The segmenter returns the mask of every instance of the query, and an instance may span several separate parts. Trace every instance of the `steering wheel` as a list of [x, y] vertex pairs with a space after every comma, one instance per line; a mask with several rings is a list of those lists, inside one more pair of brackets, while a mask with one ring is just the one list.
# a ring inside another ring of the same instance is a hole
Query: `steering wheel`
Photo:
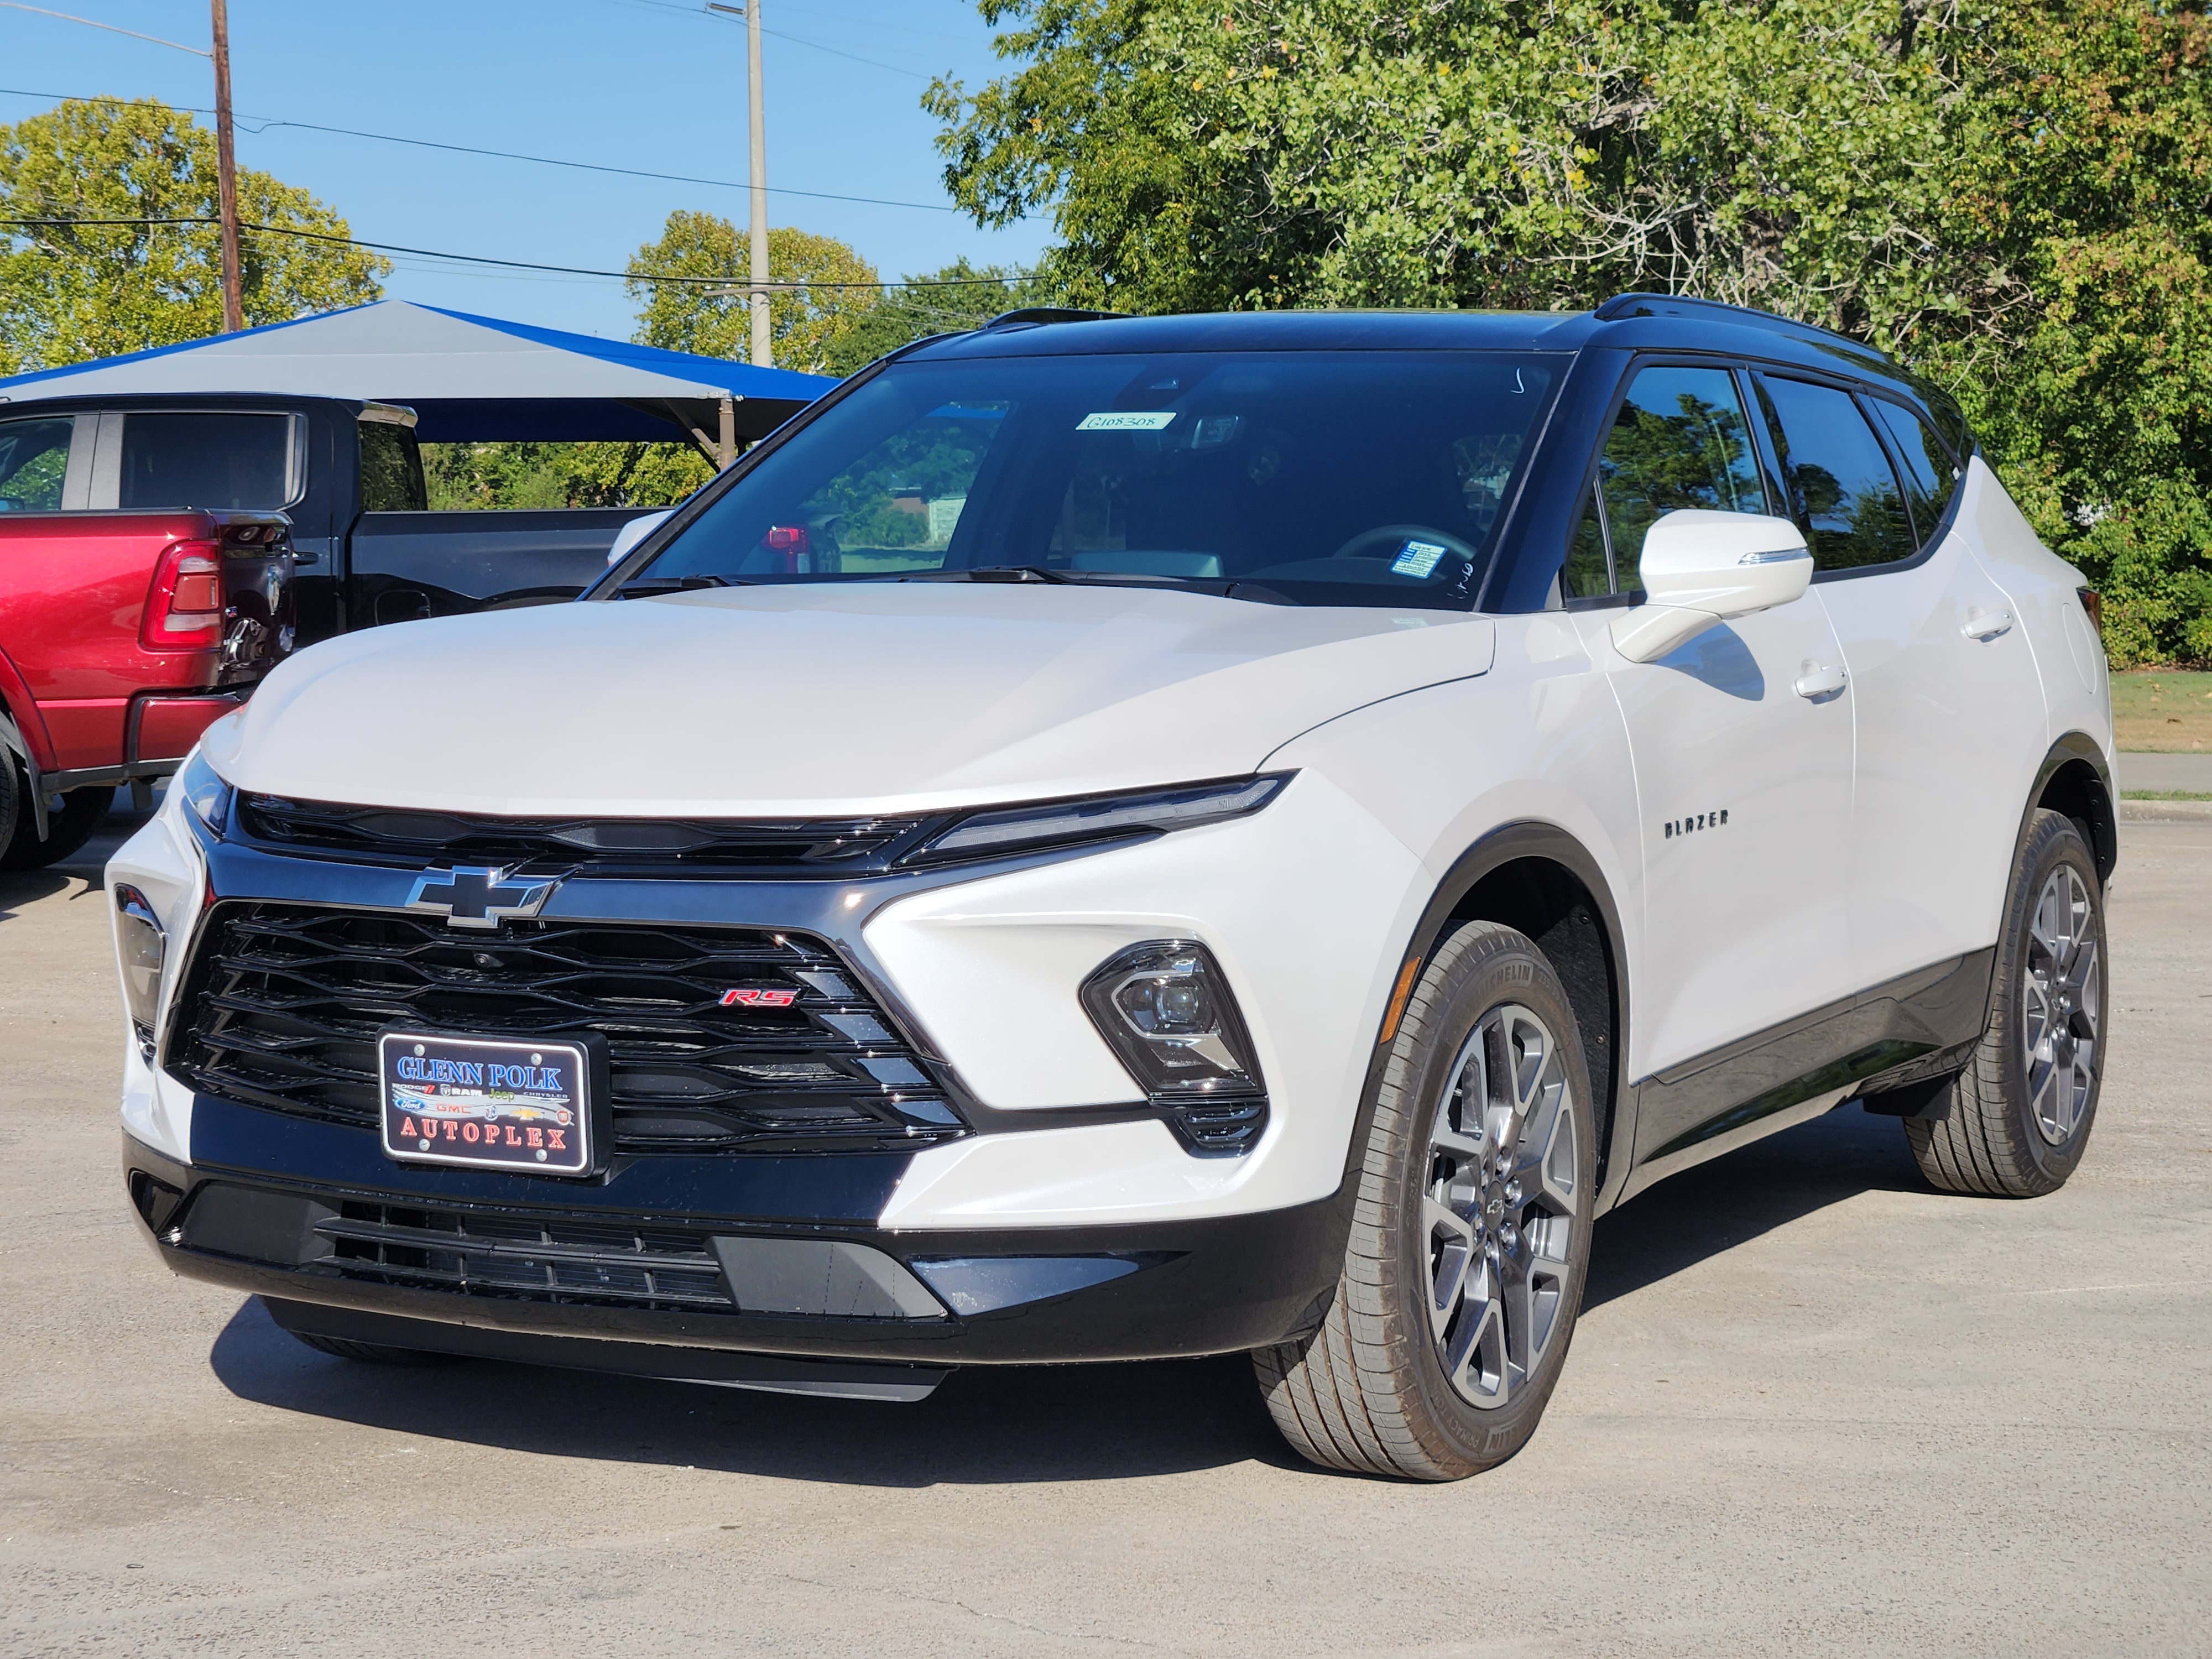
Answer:
[[1407, 541], [1419, 541], [1440, 545], [1470, 564], [1478, 562], [1477, 550], [1459, 537], [1428, 526], [1412, 524], [1383, 526], [1355, 535], [1329, 556], [1335, 560], [1385, 556], [1396, 552]]

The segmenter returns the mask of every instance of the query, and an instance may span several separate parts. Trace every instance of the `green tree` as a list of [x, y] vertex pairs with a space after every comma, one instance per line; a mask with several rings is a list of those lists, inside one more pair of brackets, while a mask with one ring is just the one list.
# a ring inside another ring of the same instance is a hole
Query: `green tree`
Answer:
[[[220, 242], [215, 225], [0, 226], [0, 374], [21, 373], [215, 335], [222, 330]], [[212, 219], [217, 210], [216, 139], [189, 116], [155, 100], [70, 100], [0, 131], [0, 218], [65, 220]], [[300, 237], [248, 232], [241, 237], [240, 276], [247, 325], [267, 324], [377, 300], [389, 262], [364, 249]], [[348, 236], [347, 222], [308, 193], [249, 167], [238, 173], [240, 219], [249, 223]]]
[[2203, 4], [2074, 0], [978, 0], [1010, 71], [974, 94], [942, 81], [930, 90], [950, 189], [981, 224], [1047, 212], [1059, 232], [1042, 278], [1076, 301], [1142, 311], [1316, 305], [1578, 307], [1623, 289], [1662, 289], [1764, 307], [1870, 339], [1955, 391], [2043, 538], [2112, 589], [2116, 656], [2212, 655], [2212, 36]]
[[906, 276], [902, 286], [884, 290], [876, 303], [863, 309], [823, 342], [822, 359], [828, 372], [842, 375], [852, 374], [886, 353], [929, 336], [972, 329], [1005, 312], [1020, 307], [1050, 303], [1048, 289], [1007, 266], [976, 266], [963, 258], [934, 271]]
[[[641, 247], [629, 264], [628, 291], [640, 305], [639, 343], [726, 358], [746, 359], [750, 354], [750, 301], [743, 293], [724, 293], [703, 285], [700, 278], [740, 286], [749, 280], [750, 257], [742, 231], [717, 216], [679, 210], [669, 215], [660, 238]], [[768, 235], [771, 282], [819, 285], [780, 289], [769, 300], [771, 347], [775, 366], [807, 372], [824, 373], [823, 343], [876, 303], [877, 270], [845, 243], [791, 228], [771, 228]], [[655, 276], [690, 278], [683, 283], [655, 282]]]

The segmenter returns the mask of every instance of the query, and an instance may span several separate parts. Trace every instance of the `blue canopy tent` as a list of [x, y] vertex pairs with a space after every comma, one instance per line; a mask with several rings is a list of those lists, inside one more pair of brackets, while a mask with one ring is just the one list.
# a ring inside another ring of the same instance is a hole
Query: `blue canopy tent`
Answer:
[[0, 405], [49, 397], [233, 392], [354, 398], [405, 405], [418, 414], [417, 435], [425, 441], [693, 441], [713, 455], [739, 440], [758, 439], [838, 382], [835, 379], [613, 341], [394, 300], [276, 325], [0, 380]]

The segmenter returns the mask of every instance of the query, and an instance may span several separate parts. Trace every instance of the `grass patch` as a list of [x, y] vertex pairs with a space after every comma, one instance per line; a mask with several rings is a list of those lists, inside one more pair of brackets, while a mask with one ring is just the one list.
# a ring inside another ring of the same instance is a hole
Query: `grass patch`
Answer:
[[2122, 790], [2122, 798], [2128, 800], [2204, 802], [2212, 800], [2212, 793], [2184, 791], [2139, 790]]
[[2212, 672], [2135, 669], [2111, 676], [2117, 746], [2124, 751], [2180, 753], [2212, 752]]

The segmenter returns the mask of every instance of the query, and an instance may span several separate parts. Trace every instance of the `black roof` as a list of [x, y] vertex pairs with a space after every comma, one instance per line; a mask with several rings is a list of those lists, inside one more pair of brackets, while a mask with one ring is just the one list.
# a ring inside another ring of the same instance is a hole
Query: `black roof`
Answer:
[[1051, 313], [1017, 313], [972, 332], [937, 337], [902, 354], [907, 361], [944, 361], [985, 357], [1236, 351], [1357, 350], [1576, 352], [1587, 348], [1705, 352], [1786, 363], [1890, 384], [1927, 396], [1932, 390], [1887, 356], [1845, 337], [1766, 313], [1706, 301], [1656, 295], [1620, 295], [1589, 312], [1372, 311], [1266, 311], [1057, 320]]

